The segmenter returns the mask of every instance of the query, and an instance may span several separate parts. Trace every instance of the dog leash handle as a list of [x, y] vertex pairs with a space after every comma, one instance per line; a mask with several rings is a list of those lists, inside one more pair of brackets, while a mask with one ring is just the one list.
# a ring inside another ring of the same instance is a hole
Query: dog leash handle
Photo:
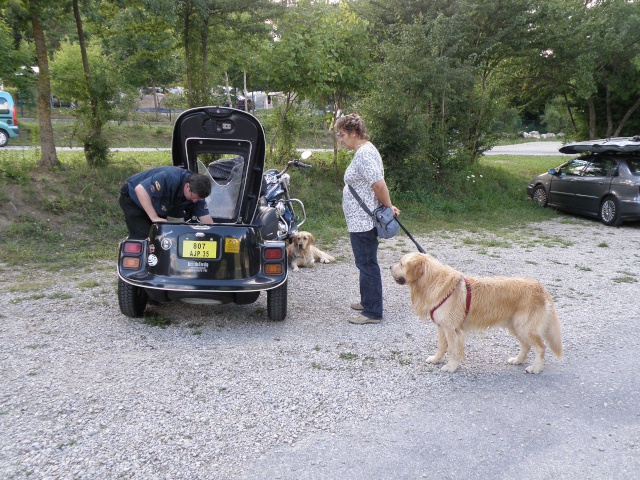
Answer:
[[425, 254], [426, 252], [410, 233], [398, 219], [396, 215], [396, 221], [397, 219], [398, 223], [402, 229], [413, 242], [416, 246], [419, 252]]

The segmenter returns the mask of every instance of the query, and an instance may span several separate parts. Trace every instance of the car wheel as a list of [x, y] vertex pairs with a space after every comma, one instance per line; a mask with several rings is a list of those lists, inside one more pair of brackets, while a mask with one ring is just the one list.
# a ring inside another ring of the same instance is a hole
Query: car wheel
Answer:
[[610, 226], [618, 226], [620, 223], [620, 213], [619, 202], [616, 197], [611, 196], [605, 198], [602, 202], [600, 208], [600, 219], [605, 225]]
[[285, 319], [287, 312], [287, 281], [286, 281], [278, 287], [267, 291], [267, 310], [269, 319], [273, 321], [281, 321]]
[[138, 317], [142, 316], [147, 304], [148, 298], [146, 291], [142, 288], [130, 284], [120, 279], [118, 281], [118, 297], [120, 309], [123, 314], [130, 317]]
[[0, 147], [3, 147], [7, 145], [9, 140], [9, 136], [8, 135], [4, 130], [0, 130]]
[[546, 207], [548, 203], [548, 198], [547, 193], [545, 189], [542, 185], [537, 185], [534, 189], [532, 196], [533, 200], [539, 205], [543, 207]]

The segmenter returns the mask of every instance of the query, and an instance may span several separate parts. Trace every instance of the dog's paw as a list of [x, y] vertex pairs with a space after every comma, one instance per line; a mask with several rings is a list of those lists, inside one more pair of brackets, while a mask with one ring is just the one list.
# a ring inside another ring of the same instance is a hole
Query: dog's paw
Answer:
[[528, 373], [537, 374], [541, 372], [543, 368], [542, 369], [542, 365], [537, 365], [534, 363], [525, 369], [525, 373]]
[[507, 363], [511, 365], [518, 365], [524, 362], [523, 361], [523, 360], [518, 357], [512, 357], [507, 360]]
[[323, 264], [327, 264], [331, 261], [325, 258], [322, 258], [318, 261]]
[[442, 357], [435, 355], [431, 355], [433, 356], [429, 356], [426, 360], [427, 363], [438, 363], [440, 362]]
[[298, 271], [299, 269], [300, 268], [296, 265], [293, 265], [292, 267], [292, 271]]
[[441, 370], [445, 372], [448, 372], [452, 373], [454, 372], [458, 369], [459, 363], [449, 362], [443, 366]]

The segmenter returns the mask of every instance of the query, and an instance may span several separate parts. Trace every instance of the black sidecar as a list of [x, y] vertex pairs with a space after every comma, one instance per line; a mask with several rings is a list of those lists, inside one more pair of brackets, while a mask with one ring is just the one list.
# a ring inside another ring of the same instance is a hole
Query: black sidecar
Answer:
[[236, 303], [247, 304], [255, 302], [262, 291], [266, 291], [268, 317], [275, 321], [283, 320], [287, 313], [287, 259], [285, 241], [276, 241], [278, 221], [275, 209], [260, 205], [259, 199], [265, 162], [265, 133], [260, 123], [253, 115], [237, 109], [221, 107], [200, 107], [185, 111], [176, 119], [171, 146], [173, 165], [209, 175], [212, 180], [212, 191], [206, 202], [215, 224], [209, 225], [181, 220], [153, 224], [146, 240], [123, 240], [119, 246], [118, 277], [118, 296], [120, 309], [126, 316], [137, 317], [142, 315], [149, 300], [160, 304], [172, 301], [202, 304]]

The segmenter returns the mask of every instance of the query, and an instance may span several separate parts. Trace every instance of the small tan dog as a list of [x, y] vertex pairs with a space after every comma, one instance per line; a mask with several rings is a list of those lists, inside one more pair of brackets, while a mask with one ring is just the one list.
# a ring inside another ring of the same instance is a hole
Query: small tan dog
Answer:
[[289, 263], [293, 271], [297, 271], [300, 267], [314, 267], [316, 262], [325, 264], [335, 262], [335, 258], [320, 250], [314, 245], [315, 239], [313, 235], [306, 231], [301, 231], [289, 239], [290, 243], [287, 249], [288, 253]]
[[560, 359], [563, 353], [560, 324], [551, 296], [539, 282], [525, 278], [492, 277], [484, 278], [466, 277], [451, 267], [443, 264], [428, 254], [412, 253], [402, 256], [401, 261], [391, 267], [391, 274], [399, 285], [410, 285], [413, 310], [424, 319], [430, 318], [435, 323], [438, 333], [437, 352], [426, 360], [430, 363], [439, 363], [448, 351], [449, 358], [442, 371], [455, 372], [464, 357], [464, 330], [504, 327], [520, 341], [520, 354], [507, 360], [509, 364], [518, 365], [524, 362], [531, 348], [535, 350], [535, 361], [524, 370], [528, 373], [540, 373], [544, 367], [545, 340], [555, 355]]

